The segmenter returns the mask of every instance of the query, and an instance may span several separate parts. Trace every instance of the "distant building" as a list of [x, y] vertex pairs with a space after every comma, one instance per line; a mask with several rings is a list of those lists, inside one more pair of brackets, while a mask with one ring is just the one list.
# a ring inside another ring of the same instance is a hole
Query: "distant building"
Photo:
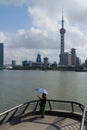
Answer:
[[71, 50], [71, 64], [72, 66], [76, 66], [76, 50], [77, 49], [73, 48]]
[[44, 68], [47, 68], [49, 65], [49, 60], [46, 56], [45, 58], [44, 56], [43, 63]]
[[50, 65], [54, 68], [56, 68], [57, 67], [57, 63], [58, 62], [54, 61], [53, 64]]
[[23, 66], [28, 66], [29, 64], [30, 63], [26, 60], [22, 61], [22, 63]]
[[15, 67], [16, 65], [16, 61], [14, 60], [12, 60], [12, 67]]
[[68, 66], [71, 66], [71, 54], [69, 52], [68, 59]]
[[32, 62], [32, 67], [35, 68], [41, 68], [43, 65], [43, 63], [41, 62]]
[[85, 64], [86, 69], [87, 67], [87, 59], [86, 57]]
[[46, 57], [44, 57], [44, 61], [43, 61], [46, 66], [48, 63], [48, 58]]
[[0, 68], [2, 68], [4, 64], [4, 47], [3, 43], [0, 43]]
[[32, 61], [29, 61], [29, 67], [32, 67]]
[[76, 66], [80, 66], [81, 64], [81, 59], [80, 61], [79, 57], [76, 57]]
[[41, 55], [39, 54], [37, 54], [36, 62], [41, 62]]
[[63, 52], [65, 53], [60, 54], [60, 63], [59, 64], [63, 66], [68, 66], [69, 64], [69, 53], [67, 52]]

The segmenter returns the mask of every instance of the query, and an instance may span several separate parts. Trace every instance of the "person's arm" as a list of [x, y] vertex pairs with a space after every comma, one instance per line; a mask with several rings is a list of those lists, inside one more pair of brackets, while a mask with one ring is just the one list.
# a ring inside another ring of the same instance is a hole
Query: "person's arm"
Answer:
[[41, 97], [37, 95], [37, 96], [39, 99], [40, 101], [41, 99]]

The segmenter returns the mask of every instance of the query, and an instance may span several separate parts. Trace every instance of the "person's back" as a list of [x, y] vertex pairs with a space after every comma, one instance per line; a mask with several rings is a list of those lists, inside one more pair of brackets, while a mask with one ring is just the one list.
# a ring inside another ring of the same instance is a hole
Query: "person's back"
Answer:
[[42, 96], [42, 98], [40, 98], [40, 104], [39, 102], [40, 108], [41, 119], [42, 117], [43, 119], [45, 114], [45, 110], [46, 98], [46, 94], [43, 93]]
[[44, 94], [43, 94], [41, 99], [40, 97], [40, 105], [42, 105], [46, 104], [46, 95]]

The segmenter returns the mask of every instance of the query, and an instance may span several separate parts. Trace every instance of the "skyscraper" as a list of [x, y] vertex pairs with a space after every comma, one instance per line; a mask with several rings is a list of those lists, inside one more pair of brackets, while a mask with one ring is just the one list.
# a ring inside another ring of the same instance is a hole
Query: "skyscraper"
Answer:
[[3, 43], [0, 43], [0, 68], [4, 67], [3, 66], [4, 58], [4, 54]]
[[72, 66], [76, 66], [76, 50], [77, 49], [73, 48], [71, 50], [71, 64]]
[[41, 62], [41, 55], [39, 54], [37, 54], [36, 62]]

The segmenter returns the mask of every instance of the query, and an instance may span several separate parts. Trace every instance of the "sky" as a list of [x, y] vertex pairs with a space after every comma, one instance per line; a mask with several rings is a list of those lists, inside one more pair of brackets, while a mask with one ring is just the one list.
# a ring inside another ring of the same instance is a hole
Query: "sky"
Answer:
[[36, 61], [36, 57], [39, 52], [41, 54], [42, 62], [44, 57], [48, 57], [49, 58], [49, 62], [52, 63], [55, 61], [59, 64], [60, 44], [60, 35], [59, 31], [61, 27], [62, 9], [63, 6], [64, 24], [64, 28], [66, 29], [65, 38], [65, 50], [66, 52], [70, 52], [71, 48], [75, 48], [76, 50], [76, 55], [80, 58], [82, 62], [84, 62], [87, 56], [87, 0], [72, 0], [74, 1], [66, 0], [0, 0], [0, 42], [5, 44], [4, 45], [4, 63], [7, 64], [11, 64], [12, 59], [13, 60], [17, 60], [16, 61], [17, 64], [21, 64], [23, 60], [34, 61]]

